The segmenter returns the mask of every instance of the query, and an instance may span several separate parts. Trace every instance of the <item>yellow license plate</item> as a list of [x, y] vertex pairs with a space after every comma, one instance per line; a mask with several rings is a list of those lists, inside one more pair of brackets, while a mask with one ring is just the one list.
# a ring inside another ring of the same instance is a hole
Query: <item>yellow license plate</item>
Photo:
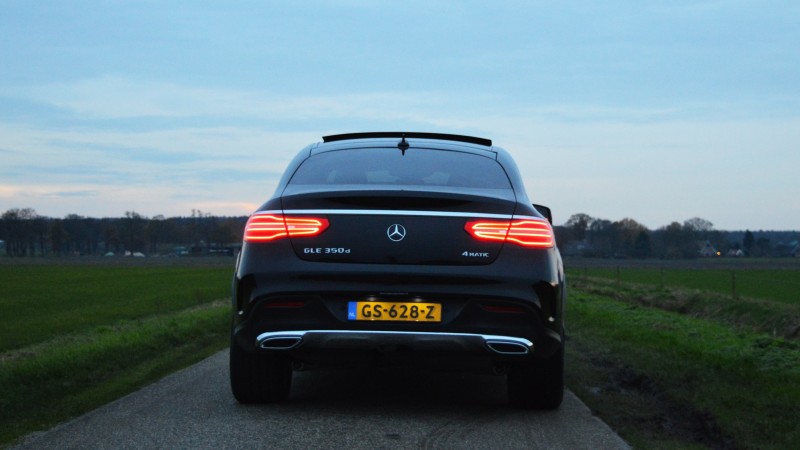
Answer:
[[441, 304], [435, 303], [405, 302], [393, 302], [365, 301], [357, 302], [353, 301], [348, 303], [348, 320], [353, 321], [391, 321], [414, 322], [441, 322]]

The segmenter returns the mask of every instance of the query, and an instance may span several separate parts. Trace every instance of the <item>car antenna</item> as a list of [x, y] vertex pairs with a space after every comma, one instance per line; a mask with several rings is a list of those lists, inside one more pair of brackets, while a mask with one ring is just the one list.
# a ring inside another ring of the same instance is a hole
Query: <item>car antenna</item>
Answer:
[[410, 147], [409, 143], [406, 141], [405, 137], [405, 133], [403, 133], [401, 142], [399, 142], [397, 146], [401, 151], [403, 156], [405, 155], [405, 151]]

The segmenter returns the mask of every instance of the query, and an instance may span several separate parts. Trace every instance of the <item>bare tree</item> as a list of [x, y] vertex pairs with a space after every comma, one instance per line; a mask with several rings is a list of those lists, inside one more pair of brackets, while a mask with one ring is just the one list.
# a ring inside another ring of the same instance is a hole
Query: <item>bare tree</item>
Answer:
[[131, 256], [136, 252], [143, 249], [144, 242], [143, 231], [146, 218], [134, 211], [126, 211], [125, 215], [127, 246]]
[[5, 236], [6, 246], [6, 253], [10, 256], [21, 256], [34, 255], [39, 235], [37, 223], [33, 221], [39, 217], [35, 210], [28, 208], [14, 208], [6, 211], [2, 216], [2, 231]]
[[697, 217], [695, 217], [684, 221], [684, 228], [695, 231], [700, 232], [707, 232], [713, 230], [713, 223], [705, 219]]

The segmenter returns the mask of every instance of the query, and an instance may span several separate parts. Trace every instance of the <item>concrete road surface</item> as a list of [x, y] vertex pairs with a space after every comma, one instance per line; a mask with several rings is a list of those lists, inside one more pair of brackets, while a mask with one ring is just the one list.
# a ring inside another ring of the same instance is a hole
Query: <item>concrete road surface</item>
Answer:
[[197, 364], [123, 398], [48, 431], [29, 436], [16, 448], [25, 449], [183, 449], [332, 448], [355, 449], [466, 448], [473, 449], [624, 449], [630, 447], [572, 394], [568, 391], [561, 409], [555, 412], [520, 411], [506, 406], [505, 377], [434, 372], [412, 369], [384, 369], [295, 372], [291, 400], [281, 405], [239, 406], [230, 393], [228, 375], [228, 351], [223, 351]]

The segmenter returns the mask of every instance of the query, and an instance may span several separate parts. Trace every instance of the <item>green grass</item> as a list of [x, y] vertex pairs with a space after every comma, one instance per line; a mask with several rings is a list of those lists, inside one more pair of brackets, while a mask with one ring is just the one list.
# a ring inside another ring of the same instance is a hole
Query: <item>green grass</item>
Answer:
[[25, 346], [100, 325], [141, 318], [160, 313], [177, 311], [197, 304], [229, 296], [233, 265], [232, 260], [229, 267], [169, 267], [78, 265], [0, 265], [0, 315], [3, 325], [0, 329], [0, 352]]
[[7, 445], [25, 434], [48, 427], [96, 408], [224, 348], [229, 340], [230, 304], [228, 298], [233, 267], [229, 266], [210, 267], [142, 266], [113, 267], [91, 264], [60, 265], [48, 264], [22, 265], [0, 265], [0, 274], [4, 290], [0, 302], [0, 316], [2, 320], [2, 350], [0, 354], [0, 446]]
[[727, 295], [767, 299], [792, 304], [800, 304], [800, 270], [794, 268], [768, 269], [746, 268], [717, 269], [651, 268], [622, 267], [618, 270], [610, 266], [601, 268], [575, 269], [570, 271], [569, 275], [574, 278], [587, 277], [603, 278], [616, 281], [618, 277], [621, 282], [640, 283], [658, 287], [676, 287], [709, 291]]
[[[674, 291], [649, 289], [629, 290], [609, 282], [602, 292], [590, 278], [588, 282], [573, 280], [569, 306], [568, 384], [602, 418], [637, 448], [714, 448], [723, 447], [746, 448], [800, 448], [800, 430], [796, 425], [800, 414], [800, 343], [766, 333], [749, 331], [724, 320], [720, 321], [656, 307], [668, 303]], [[650, 296], [649, 302], [642, 302], [640, 297], [644, 293]]]
[[632, 305], [648, 306], [692, 316], [718, 323], [742, 332], [759, 332], [773, 336], [794, 339], [800, 337], [800, 303], [787, 303], [760, 298], [740, 297], [734, 299], [729, 296], [711, 291], [675, 288], [655, 288], [646, 284], [620, 283], [601, 278], [571, 279], [571, 285], [578, 286], [586, 293], [596, 294], [624, 301]]
[[[567, 384], [598, 414], [636, 448], [800, 448], [800, 435], [795, 422], [800, 415], [800, 343], [793, 331], [800, 328], [800, 303], [790, 293], [800, 271], [793, 269], [781, 271], [742, 267], [735, 268], [742, 287], [734, 300], [725, 284], [726, 269], [668, 269], [663, 287], [659, 268], [623, 268], [617, 284], [615, 268], [571, 270], [567, 317], [568, 335]], [[148, 262], [122, 265], [90, 264], [0, 264], [0, 447], [23, 435], [51, 426], [113, 400], [227, 346], [229, 330], [229, 294], [233, 265], [229, 260], [218, 266], [185, 266], [183, 262], [150, 266]], [[747, 295], [748, 282], [784, 286], [773, 291], [758, 289], [754, 296]]]

